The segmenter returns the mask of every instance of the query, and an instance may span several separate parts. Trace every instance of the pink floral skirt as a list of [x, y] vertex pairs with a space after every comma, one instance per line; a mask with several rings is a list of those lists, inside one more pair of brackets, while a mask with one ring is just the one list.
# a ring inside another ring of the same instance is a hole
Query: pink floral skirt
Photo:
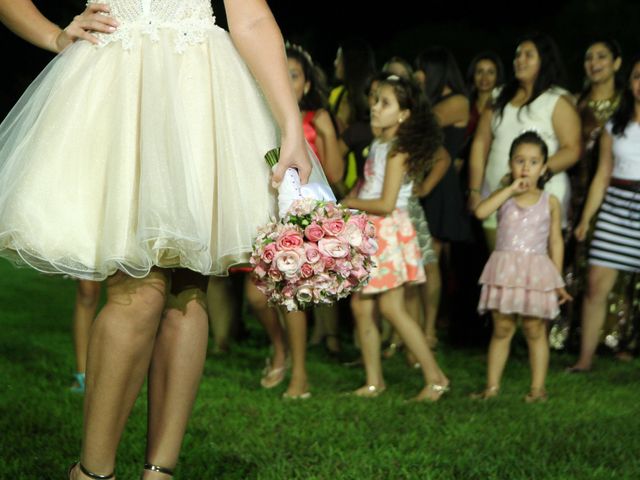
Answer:
[[369, 215], [370, 219], [376, 227], [376, 239], [378, 243], [378, 251], [372, 256], [375, 266], [372, 270], [370, 283], [362, 290], [362, 294], [377, 294], [401, 286], [407, 283], [422, 283], [426, 281], [421, 253], [416, 233], [407, 211], [402, 209], [396, 209], [389, 215], [385, 216]]

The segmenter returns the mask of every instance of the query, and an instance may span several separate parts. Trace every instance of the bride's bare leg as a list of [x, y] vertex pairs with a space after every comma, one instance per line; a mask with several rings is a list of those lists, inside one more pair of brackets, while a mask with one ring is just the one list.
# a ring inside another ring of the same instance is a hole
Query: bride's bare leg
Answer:
[[[107, 281], [107, 303], [93, 323], [88, 352], [85, 402], [84, 407], [84, 429], [81, 461], [87, 469], [97, 474], [107, 475], [114, 471], [117, 447], [132, 407], [147, 374], [162, 311], [164, 306], [166, 282], [164, 274], [160, 272], [153, 272], [145, 279], [134, 279], [122, 273], [115, 274]], [[72, 475], [74, 479], [88, 478], [75, 468]]]
[[[86, 374], [87, 352], [90, 335], [91, 326], [94, 320], [97, 308], [100, 298], [101, 283], [87, 280], [78, 280], [77, 285], [76, 299], [73, 318], [73, 334], [74, 348], [76, 359], [76, 373]], [[80, 387], [80, 384], [74, 386]]]
[[[176, 296], [170, 295], [168, 302], [168, 306], [159, 328], [149, 372], [148, 393], [149, 408], [148, 427], [148, 438], [146, 462], [172, 470], [177, 463], [183, 438], [196, 396], [206, 356], [208, 336], [208, 319], [205, 307], [206, 297], [202, 289], [207, 285], [203, 276], [202, 285], [184, 290]], [[167, 479], [168, 475], [144, 470], [143, 479]]]

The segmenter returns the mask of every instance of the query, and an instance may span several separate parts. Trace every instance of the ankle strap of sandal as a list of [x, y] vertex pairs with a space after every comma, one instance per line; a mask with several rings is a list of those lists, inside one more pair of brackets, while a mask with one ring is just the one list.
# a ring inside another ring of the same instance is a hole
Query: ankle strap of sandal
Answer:
[[92, 479], [99, 480], [105, 480], [113, 478], [115, 474], [115, 472], [110, 473], [112, 474], [104, 475], [100, 475], [90, 471], [80, 462], [78, 462], [78, 466], [81, 472], [86, 476], [87, 476]]
[[171, 476], [173, 476], [173, 471], [167, 468], [152, 464], [148, 463], [145, 463], [144, 468], [146, 470], [157, 472]]

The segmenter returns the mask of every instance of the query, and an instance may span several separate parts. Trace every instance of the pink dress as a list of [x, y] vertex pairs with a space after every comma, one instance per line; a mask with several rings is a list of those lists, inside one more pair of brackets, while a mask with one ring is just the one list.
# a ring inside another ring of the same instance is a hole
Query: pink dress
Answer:
[[482, 288], [478, 310], [482, 313], [488, 310], [496, 310], [504, 314], [516, 314], [549, 319], [554, 318], [559, 312], [556, 289], [564, 286], [564, 282], [548, 254], [548, 244], [550, 229], [549, 193], [543, 191], [537, 203], [529, 207], [520, 207], [512, 197], [499, 208], [496, 249], [491, 255], [479, 279]]
[[303, 131], [305, 138], [312, 149], [315, 155], [319, 158], [318, 148], [316, 144], [317, 136], [317, 132], [313, 124], [313, 120], [315, 116], [316, 112], [314, 111], [308, 111], [303, 117]]

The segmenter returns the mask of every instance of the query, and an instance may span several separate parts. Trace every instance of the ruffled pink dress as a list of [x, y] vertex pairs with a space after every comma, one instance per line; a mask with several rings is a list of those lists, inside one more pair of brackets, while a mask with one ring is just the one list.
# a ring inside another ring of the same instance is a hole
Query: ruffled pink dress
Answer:
[[482, 313], [488, 310], [496, 310], [504, 314], [520, 314], [528, 316], [552, 319], [559, 313], [556, 289], [564, 286], [564, 282], [548, 254], [548, 244], [550, 229], [549, 193], [543, 191], [537, 203], [529, 207], [520, 207], [512, 197], [500, 207], [498, 214], [498, 224], [496, 248], [487, 262], [479, 280], [482, 287], [478, 310]]

